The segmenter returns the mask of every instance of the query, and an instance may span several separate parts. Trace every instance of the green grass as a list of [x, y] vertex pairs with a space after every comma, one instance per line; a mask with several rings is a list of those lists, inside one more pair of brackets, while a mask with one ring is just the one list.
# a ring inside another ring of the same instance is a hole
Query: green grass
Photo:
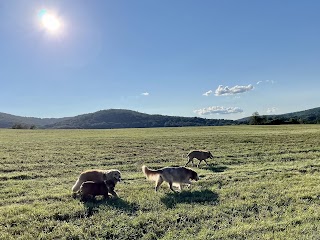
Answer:
[[[0, 130], [0, 239], [186, 239], [320, 239], [320, 125], [297, 125], [293, 126], [251, 126], [205, 127], [147, 129], [96, 130]], [[147, 181], [141, 171], [142, 163], [153, 168], [184, 165], [186, 161], [185, 155], [191, 149], [204, 149], [211, 150], [215, 158], [209, 160], [210, 166], [201, 165], [200, 169], [192, 168], [200, 174], [200, 180], [192, 185], [191, 190], [186, 190], [180, 193], [172, 193], [166, 184], [162, 185], [158, 193], [154, 193], [154, 183]], [[115, 187], [120, 199], [101, 200], [85, 203], [71, 197], [71, 188], [81, 171], [93, 168], [108, 169], [116, 168], [122, 172], [123, 181]]]

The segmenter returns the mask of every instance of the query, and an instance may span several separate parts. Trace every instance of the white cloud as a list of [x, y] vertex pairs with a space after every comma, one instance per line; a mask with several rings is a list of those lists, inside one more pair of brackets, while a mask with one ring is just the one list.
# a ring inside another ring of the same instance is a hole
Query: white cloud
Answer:
[[257, 84], [258, 85], [265, 82], [265, 83], [269, 83], [273, 84], [276, 82], [273, 80], [267, 80], [263, 81], [258, 81]]
[[203, 115], [220, 114], [228, 114], [239, 113], [243, 112], [243, 110], [237, 107], [227, 107], [217, 106], [214, 106], [210, 107], [200, 109], [196, 110], [193, 111], [199, 115]]
[[272, 113], [276, 113], [278, 110], [278, 108], [274, 107], [270, 108], [268, 108], [267, 111], [268, 114]]
[[274, 80], [266, 80], [266, 82], [273, 84], [274, 84]]
[[141, 95], [145, 96], [149, 96], [149, 93], [147, 92], [142, 93]]
[[237, 85], [233, 87], [229, 88], [228, 86], [224, 87], [222, 86], [224, 85], [219, 85], [217, 89], [215, 90], [215, 94], [216, 96], [233, 95], [246, 92], [254, 89], [254, 87], [250, 84], [246, 86], [239, 86]]
[[207, 96], [208, 96], [214, 91], [210, 90], [206, 92], [202, 95]]

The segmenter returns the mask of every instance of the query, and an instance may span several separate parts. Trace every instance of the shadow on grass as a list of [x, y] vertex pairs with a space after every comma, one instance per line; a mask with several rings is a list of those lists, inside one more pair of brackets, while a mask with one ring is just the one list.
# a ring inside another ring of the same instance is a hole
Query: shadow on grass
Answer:
[[205, 203], [209, 204], [216, 205], [218, 201], [218, 194], [210, 190], [204, 190], [200, 191], [195, 191], [191, 192], [187, 191], [183, 191], [179, 193], [170, 193], [166, 195], [167, 196], [161, 198], [161, 201], [165, 204], [167, 208], [173, 208], [179, 203], [190, 203], [188, 204], [197, 203]]
[[208, 166], [203, 167], [203, 169], [212, 171], [213, 172], [217, 172], [215, 173], [222, 172], [223, 172], [227, 169], [229, 169], [225, 166], [210, 165]]
[[130, 203], [120, 198], [110, 198], [108, 199], [104, 199], [98, 200], [94, 199], [89, 201], [84, 201], [83, 203], [85, 207], [86, 211], [86, 216], [89, 217], [99, 211], [99, 207], [102, 205], [107, 205], [112, 207], [113, 208], [118, 209], [131, 215], [135, 213], [138, 209], [138, 205], [134, 203]]

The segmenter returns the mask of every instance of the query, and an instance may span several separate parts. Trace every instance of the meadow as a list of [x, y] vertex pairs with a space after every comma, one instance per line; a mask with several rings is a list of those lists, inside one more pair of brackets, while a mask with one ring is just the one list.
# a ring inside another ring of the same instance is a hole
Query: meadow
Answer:
[[[320, 125], [288, 125], [286, 126], [237, 126], [137, 129], [83, 130], [22, 130], [0, 129], [0, 239], [186, 239], [320, 239]], [[163, 184], [158, 192], [154, 193], [154, 183], [146, 180], [140, 169], [143, 164], [153, 168], [185, 165], [187, 152], [194, 149], [206, 149], [213, 153], [215, 159], [208, 159], [209, 167], [202, 162], [200, 168], [194, 167], [200, 177], [199, 182], [194, 182], [191, 188], [178, 193], [171, 192], [167, 185]], [[104, 169], [120, 169], [123, 180], [115, 187], [119, 197], [105, 200], [99, 198], [95, 201], [84, 203], [71, 196], [71, 188], [82, 171], [95, 168]]]

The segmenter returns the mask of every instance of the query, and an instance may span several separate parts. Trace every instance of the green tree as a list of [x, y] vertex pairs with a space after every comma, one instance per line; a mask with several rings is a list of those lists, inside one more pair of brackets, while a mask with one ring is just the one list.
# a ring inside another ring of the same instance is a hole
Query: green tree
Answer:
[[263, 119], [262, 118], [258, 112], [257, 111], [253, 113], [250, 119], [250, 120], [249, 124], [253, 125], [257, 125], [261, 124]]

